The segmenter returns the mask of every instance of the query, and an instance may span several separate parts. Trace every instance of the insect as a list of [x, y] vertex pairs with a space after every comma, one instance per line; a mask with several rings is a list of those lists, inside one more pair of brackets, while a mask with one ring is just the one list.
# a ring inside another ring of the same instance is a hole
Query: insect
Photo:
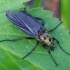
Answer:
[[[31, 16], [26, 10], [25, 8], [24, 11], [17, 12], [11, 11], [7, 11], [6, 14], [7, 18], [16, 26], [21, 30], [30, 36], [28, 37], [26, 37], [14, 39], [10, 40], [11, 39], [1, 40], [0, 42], [8, 41], [12, 41], [15, 42], [15, 41], [27, 39], [27, 40], [30, 39], [28, 40], [32, 39], [30, 40], [36, 39], [37, 41], [36, 45], [33, 47], [34, 48], [21, 59], [23, 59], [29, 55], [29, 54], [33, 52], [40, 42], [41, 44], [42, 42], [42, 45], [48, 52], [56, 65], [57, 67], [58, 65], [51, 54], [51, 51], [54, 51], [54, 41], [56, 41], [62, 51], [69, 55], [70, 55], [69, 53], [68, 53], [64, 50], [63, 49], [60, 45], [59, 41], [55, 38], [53, 36], [52, 38], [49, 32], [53, 32], [62, 22], [57, 25], [54, 29], [47, 31], [44, 26], [45, 22], [43, 19], [36, 17]], [[41, 22], [37, 21], [39, 20], [43, 22]]]

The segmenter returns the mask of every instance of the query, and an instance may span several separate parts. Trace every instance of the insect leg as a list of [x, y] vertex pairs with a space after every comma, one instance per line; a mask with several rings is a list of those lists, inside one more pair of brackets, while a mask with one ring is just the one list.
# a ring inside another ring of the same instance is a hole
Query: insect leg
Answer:
[[28, 14], [26, 8], [25, 6], [23, 11], [19, 11], [21, 12], [25, 13], [24, 12], [27, 14]]
[[29, 55], [29, 54], [33, 52], [39, 43], [39, 42], [38, 40], [36, 44], [31, 51], [22, 58], [23, 59]]
[[52, 32], [63, 22], [60, 22], [56, 27], [48, 31], [48, 32]]
[[16, 42], [14, 41], [23, 40], [28, 40], [29, 39], [30, 40], [35, 38], [28, 37], [24, 37], [22, 38], [11, 39], [1, 40], [0, 42], [9, 41]]
[[48, 52], [56, 65], [57, 67], [58, 65], [54, 59], [50, 51], [48, 51]]
[[66, 52], [60, 45], [59, 41], [55, 38], [52, 39], [55, 40], [59, 46], [62, 51], [69, 55], [70, 55], [70, 53]]
[[45, 20], [37, 17], [34, 17], [38, 20], [41, 20], [42, 22], [43, 27], [45, 23]]
[[24, 9], [25, 12], [28, 12], [26, 10], [26, 6]]
[[48, 47], [47, 47], [43, 45], [44, 48], [47, 49], [48, 52], [51, 57], [56, 65], [57, 67], [58, 65], [54, 59]]

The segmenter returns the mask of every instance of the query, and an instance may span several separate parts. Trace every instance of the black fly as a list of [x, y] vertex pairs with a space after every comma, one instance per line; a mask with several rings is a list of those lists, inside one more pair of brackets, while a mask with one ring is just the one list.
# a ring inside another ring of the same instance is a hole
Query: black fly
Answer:
[[[70, 55], [70, 54], [63, 50], [61, 46], [60, 47], [59, 41], [55, 38], [51, 37], [51, 34], [50, 36], [49, 32], [53, 32], [62, 22], [55, 27], [54, 29], [47, 31], [44, 27], [44, 25], [45, 21], [43, 19], [31, 16], [31, 15], [26, 12], [26, 9], [24, 9], [24, 11], [17, 12], [7, 11], [6, 14], [7, 18], [15, 25], [24, 32], [28, 34], [28, 35], [32, 37], [16, 38], [18, 39], [8, 40], [10, 39], [5, 40], [1, 40], [0, 42], [9, 41], [14, 41], [12, 42], [19, 40], [28, 39], [26, 40], [31, 39], [36, 39], [37, 41], [36, 45], [35, 45], [31, 51], [22, 58], [23, 59], [29, 55], [33, 50], [34, 52], [34, 50], [40, 42], [41, 42], [44, 48], [47, 49], [48, 52], [56, 65], [58, 66], [58, 65], [51, 54], [50, 50], [51, 51], [54, 51], [54, 45], [53, 41], [55, 40], [58, 44], [60, 48], [61, 49], [62, 49], [62, 51], [69, 55]], [[41, 24], [38, 20], [41, 20], [42, 22]]]

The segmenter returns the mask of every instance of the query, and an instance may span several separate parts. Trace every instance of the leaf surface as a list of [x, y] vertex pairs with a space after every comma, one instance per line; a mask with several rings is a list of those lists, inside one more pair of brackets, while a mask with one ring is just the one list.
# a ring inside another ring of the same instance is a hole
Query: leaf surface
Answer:
[[[23, 60], [22, 61], [22, 57], [26, 55], [35, 45], [36, 44], [36, 40], [21, 40], [23, 41], [9, 42], [1, 42], [0, 45], [0, 69], [3, 70], [69, 70], [70, 68], [70, 56], [66, 54], [60, 49], [58, 44], [55, 41], [54, 44], [56, 47], [54, 50], [54, 53], [52, 50], [51, 52], [55, 60], [58, 64], [60, 66], [56, 66], [53, 61], [49, 54], [48, 54], [47, 50], [42, 47], [41, 42], [38, 46], [30, 55]], [[0, 14], [0, 40], [8, 39], [12, 39], [24, 37], [25, 37], [29, 36], [23, 32], [15, 26], [10, 22], [9, 21], [6, 17], [5, 12], [4, 13], [3, 11], [7, 11], [7, 9], [6, 9], [0, 12], [3, 12], [3, 13]], [[58, 19], [52, 17], [52, 13], [49, 11], [44, 10], [41, 8], [35, 8], [37, 9], [26, 10], [33, 16], [43, 18], [45, 21], [45, 28], [48, 30], [52, 29], [57, 26], [60, 22], [59, 23]], [[53, 37], [54, 37], [60, 41], [60, 44], [64, 50], [65, 49], [68, 52], [70, 53], [70, 35], [69, 35], [67, 30], [65, 29], [63, 24], [61, 24], [55, 31], [50, 33], [52, 36]], [[15, 8], [17, 9], [17, 5]], [[12, 6], [11, 9], [12, 11]]]

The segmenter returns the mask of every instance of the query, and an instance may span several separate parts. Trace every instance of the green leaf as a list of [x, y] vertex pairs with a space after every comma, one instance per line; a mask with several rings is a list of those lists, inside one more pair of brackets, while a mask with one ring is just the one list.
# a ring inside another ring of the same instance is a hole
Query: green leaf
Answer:
[[[69, 70], [70, 68], [70, 56], [66, 54], [61, 50], [56, 42], [54, 42], [54, 45], [57, 47], [54, 49], [54, 53], [52, 50], [51, 52], [54, 58], [58, 64], [60, 66], [56, 66], [53, 61], [49, 54], [48, 55], [47, 50], [42, 47], [41, 42], [38, 46], [30, 55], [23, 60], [22, 61], [22, 57], [26, 55], [35, 45], [36, 44], [36, 40], [21, 40], [23, 41], [9, 42], [1, 42], [0, 45], [0, 69], [3, 70]], [[1, 13], [0, 16], [0, 40], [8, 39], [12, 39], [24, 37], [25, 37], [29, 36], [23, 32], [15, 26], [10, 22], [9, 21], [6, 17], [5, 13]], [[52, 13], [50, 11], [46, 11], [40, 8], [36, 8], [36, 9], [27, 10], [30, 14], [36, 17], [39, 17], [44, 19], [45, 21], [45, 27], [48, 31], [49, 30], [53, 28], [59, 24], [60, 22], [59, 23], [58, 19], [54, 18], [52, 18]], [[67, 30], [65, 29], [63, 24], [61, 24], [54, 32], [50, 33], [51, 35], [60, 41], [60, 44], [64, 50], [65, 49], [68, 52], [70, 52], [70, 35], [69, 35]]]
[[29, 0], [0, 0], [0, 13], [2, 13], [8, 10], [13, 10], [18, 9], [22, 7], [23, 7], [23, 3], [28, 2], [26, 1], [31, 1]]
[[41, 7], [42, 1], [43, 0], [34, 0], [34, 8]]

